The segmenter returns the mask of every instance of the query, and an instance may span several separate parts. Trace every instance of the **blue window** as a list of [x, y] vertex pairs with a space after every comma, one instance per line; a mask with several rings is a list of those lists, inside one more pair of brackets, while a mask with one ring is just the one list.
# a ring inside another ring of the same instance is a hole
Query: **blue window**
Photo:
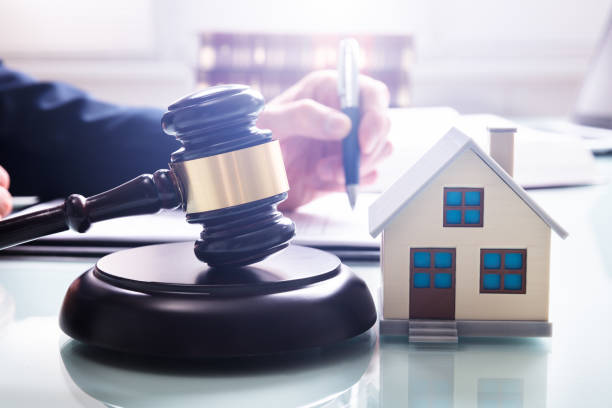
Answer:
[[454, 263], [455, 249], [442, 249], [432, 248], [416, 249], [412, 248], [411, 253], [412, 261], [411, 266], [412, 282], [413, 288], [426, 288], [449, 289], [453, 287], [454, 275]]
[[504, 289], [507, 290], [521, 290], [522, 288], [522, 275], [517, 273], [506, 273], [508, 274], [504, 274]]
[[447, 191], [446, 194], [446, 205], [451, 206], [458, 206], [462, 205], [462, 193], [458, 191]]
[[521, 269], [522, 267], [523, 262], [523, 258], [521, 253], [506, 253], [505, 255], [505, 259], [504, 263], [506, 269]]
[[446, 223], [449, 224], [457, 224], [457, 225], [461, 224], [462, 211], [458, 210], [447, 210], [446, 213]]
[[430, 286], [430, 273], [426, 272], [425, 273], [421, 272], [418, 272], [414, 274], [414, 287], [417, 288], [429, 288]]
[[468, 191], [464, 193], [465, 195], [465, 205], [468, 206], [480, 206], [481, 202], [481, 192], [479, 191]]
[[500, 274], [495, 274], [485, 273], [483, 279], [483, 287], [488, 290], [499, 290], [500, 288]]
[[481, 220], [480, 214], [480, 210], [465, 210], [465, 224], [479, 224]]
[[450, 268], [452, 265], [452, 253], [450, 252], [439, 252], [435, 253], [435, 267], [438, 268]]
[[489, 252], [484, 254], [484, 268], [487, 269], [499, 269], [501, 266], [501, 255], [502, 254], [498, 253]]
[[481, 293], [526, 293], [526, 250], [510, 249], [481, 249]]
[[431, 263], [430, 258], [431, 260], [431, 256], [429, 252], [416, 252], [414, 255], [414, 266], [417, 268], [430, 268]]
[[458, 188], [444, 187], [443, 220], [443, 226], [448, 227], [483, 227], [483, 212], [484, 188]]
[[452, 286], [452, 274], [450, 273], [436, 273], [434, 279], [434, 287], [437, 288], [451, 288]]

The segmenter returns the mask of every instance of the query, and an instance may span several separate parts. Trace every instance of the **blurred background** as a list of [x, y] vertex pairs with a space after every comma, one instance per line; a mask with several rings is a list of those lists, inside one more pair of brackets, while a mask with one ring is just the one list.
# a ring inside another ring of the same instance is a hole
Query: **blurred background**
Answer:
[[312, 69], [335, 66], [337, 40], [346, 35], [357, 36], [364, 51], [363, 71], [387, 83], [392, 92], [392, 105], [397, 106], [451, 106], [463, 113], [489, 112], [507, 116], [567, 115], [571, 112], [591, 55], [612, 11], [610, 0], [548, 0], [528, 1], [506, 0], [376, 0], [312, 0], [301, 2], [274, 0], [183, 0], [110, 0], [100, 1], [78, 0], [0, 0], [0, 58], [7, 65], [39, 78], [69, 82], [103, 99], [120, 103], [163, 107], [199, 86], [221, 82], [246, 82], [258, 87], [268, 99]]

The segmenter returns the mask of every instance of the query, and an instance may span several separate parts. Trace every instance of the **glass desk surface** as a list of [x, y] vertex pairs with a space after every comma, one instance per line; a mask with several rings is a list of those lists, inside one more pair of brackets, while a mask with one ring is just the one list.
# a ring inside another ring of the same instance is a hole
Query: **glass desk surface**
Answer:
[[[66, 289], [73, 279], [93, 265], [96, 259], [0, 257], [0, 406], [96, 407], [101, 406], [153, 407], [158, 406], [288, 407], [299, 406], [344, 407], [412, 406], [439, 407], [541, 407], [612, 406], [612, 244], [612, 184], [596, 186], [532, 191], [532, 196], [571, 234], [564, 242], [552, 234], [550, 319], [553, 323], [553, 337], [548, 339], [495, 338], [463, 339], [454, 347], [427, 347], [411, 345], [402, 337], [378, 337], [378, 326], [358, 337], [330, 347], [298, 353], [243, 359], [182, 361], [132, 357], [90, 348], [70, 339], [59, 330], [57, 315]], [[356, 273], [365, 279], [373, 293], [377, 294], [381, 282], [378, 263], [349, 263]], [[597, 161], [607, 175], [612, 174], [612, 158], [604, 158]]]

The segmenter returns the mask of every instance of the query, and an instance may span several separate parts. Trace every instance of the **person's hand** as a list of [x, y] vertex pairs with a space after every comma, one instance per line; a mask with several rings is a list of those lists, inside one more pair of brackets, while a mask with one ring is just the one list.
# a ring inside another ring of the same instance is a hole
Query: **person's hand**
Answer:
[[[291, 189], [287, 200], [280, 205], [281, 209], [288, 210], [294, 209], [325, 193], [345, 190], [342, 157], [341, 140], [350, 132], [351, 124], [350, 119], [340, 111], [340, 105], [337, 88], [337, 72], [329, 70], [312, 72], [269, 103], [258, 119], [257, 126], [263, 129], [270, 129], [275, 137], [279, 139]], [[360, 184], [372, 184], [377, 178], [376, 166], [392, 152], [392, 144], [386, 139], [391, 125], [387, 113], [389, 94], [387, 87], [381, 82], [362, 75], [359, 77], [361, 118], [358, 132], [361, 152], [360, 169]]]
[[0, 165], [0, 219], [6, 216], [11, 212], [12, 208], [12, 197], [8, 190], [10, 183], [10, 179], [9, 175], [4, 168]]

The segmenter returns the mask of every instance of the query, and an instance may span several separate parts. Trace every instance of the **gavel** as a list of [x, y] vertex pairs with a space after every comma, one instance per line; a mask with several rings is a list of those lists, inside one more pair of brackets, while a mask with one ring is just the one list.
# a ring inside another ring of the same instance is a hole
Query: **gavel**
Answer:
[[194, 93], [172, 104], [162, 118], [161, 125], [165, 133], [176, 138], [183, 146], [170, 155], [169, 169], [161, 169], [152, 174], [143, 174], [113, 189], [87, 198], [77, 194], [70, 195], [61, 205], [0, 221], [0, 250], [47, 235], [71, 229], [83, 233], [95, 222], [119, 217], [155, 213], [162, 209], [182, 208], [186, 213], [186, 222], [203, 225], [203, 230], [194, 247], [195, 257], [213, 267], [242, 266], [257, 262], [288, 246], [295, 233], [295, 224], [277, 210], [277, 205], [287, 198], [289, 187], [278, 139], [274, 141], [270, 131], [257, 128], [255, 122], [264, 105], [263, 96], [249, 87], [240, 85], [219, 85]]

